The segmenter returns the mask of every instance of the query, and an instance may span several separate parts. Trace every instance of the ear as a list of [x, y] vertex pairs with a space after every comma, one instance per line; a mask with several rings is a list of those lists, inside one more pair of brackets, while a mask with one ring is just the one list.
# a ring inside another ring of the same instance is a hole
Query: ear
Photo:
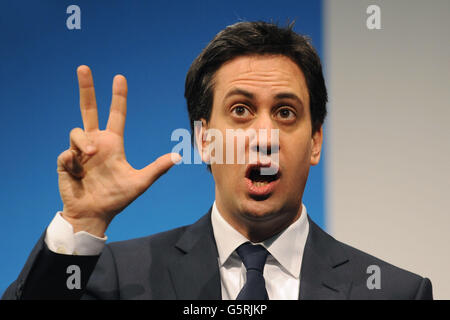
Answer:
[[[211, 141], [207, 141], [206, 136], [208, 128], [208, 124], [206, 120], [204, 118], [200, 118], [201, 121], [195, 121], [195, 144], [201, 157], [202, 161], [208, 164], [209, 164], [210, 158], [210, 154], [208, 151], [208, 146], [210, 142]], [[201, 125], [197, 125], [197, 123], [199, 124]]]
[[323, 130], [322, 125], [319, 130], [318, 130], [312, 135], [311, 142], [312, 146], [311, 151], [311, 158], [310, 163], [313, 167], [314, 166], [318, 164], [320, 160], [321, 152], [323, 140]]

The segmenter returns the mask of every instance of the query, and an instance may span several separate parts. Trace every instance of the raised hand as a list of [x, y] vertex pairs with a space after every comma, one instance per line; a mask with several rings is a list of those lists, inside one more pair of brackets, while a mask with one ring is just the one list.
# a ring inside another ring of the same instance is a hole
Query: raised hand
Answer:
[[62, 215], [74, 228], [74, 232], [83, 230], [102, 238], [107, 227], [113, 218], [155, 182], [159, 177], [170, 169], [175, 163], [181, 159], [180, 155], [172, 153], [165, 154], [144, 168], [139, 170], [133, 168], [126, 160], [123, 137], [127, 108], [127, 83], [125, 77], [120, 75], [115, 76], [113, 83], [112, 98], [108, 122], [105, 130], [99, 130], [96, 99], [92, 75], [90, 69], [86, 66], [79, 66], [77, 71], [80, 95], [80, 107], [83, 121], [84, 129], [78, 128], [73, 129], [70, 134], [70, 148], [60, 154], [57, 160], [57, 170], [59, 178], [59, 190], [64, 205]]

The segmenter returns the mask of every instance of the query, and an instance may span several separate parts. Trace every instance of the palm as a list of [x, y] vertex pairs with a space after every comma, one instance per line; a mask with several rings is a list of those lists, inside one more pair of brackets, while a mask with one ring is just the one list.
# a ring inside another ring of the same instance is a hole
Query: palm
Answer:
[[[127, 87], [125, 77], [117, 76], [114, 80], [110, 116], [105, 130], [99, 130], [94, 88], [91, 74], [88, 67], [79, 67], [78, 72], [80, 91], [80, 106], [85, 130], [75, 128], [71, 133], [71, 148], [61, 154], [58, 161], [59, 188], [64, 207], [63, 211], [67, 218], [79, 219], [80, 218], [101, 219], [109, 223], [115, 215], [121, 211], [148, 188], [156, 179], [174, 164], [173, 154], [167, 154], [161, 157], [143, 169], [137, 171], [127, 162], [124, 150], [123, 135], [126, 113], [126, 103]], [[88, 150], [88, 145], [95, 148], [94, 152]]]
[[74, 177], [67, 172], [59, 172], [59, 187], [65, 210], [69, 212], [73, 212], [80, 208], [85, 208], [88, 213], [93, 215], [108, 212], [120, 210], [127, 205], [127, 199], [132, 199], [137, 196], [136, 192], [128, 187], [135, 182], [129, 180], [135, 170], [127, 163], [123, 150], [123, 144], [120, 138], [113, 133], [105, 131], [100, 131], [88, 134], [98, 149], [96, 154], [86, 159], [82, 159], [85, 172], [85, 174], [81, 180]]

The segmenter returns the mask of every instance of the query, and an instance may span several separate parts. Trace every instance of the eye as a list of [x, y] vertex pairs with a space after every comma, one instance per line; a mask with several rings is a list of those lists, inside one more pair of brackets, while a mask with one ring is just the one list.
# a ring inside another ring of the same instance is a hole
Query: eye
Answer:
[[295, 113], [295, 112], [290, 109], [286, 108], [282, 108], [278, 110], [276, 114], [277, 116], [278, 117], [283, 120], [291, 120], [295, 119], [296, 114]]
[[237, 105], [239, 106], [234, 107], [231, 111], [235, 116], [240, 117], [240, 118], [249, 116], [250, 112], [249, 111], [246, 107], [242, 105]]

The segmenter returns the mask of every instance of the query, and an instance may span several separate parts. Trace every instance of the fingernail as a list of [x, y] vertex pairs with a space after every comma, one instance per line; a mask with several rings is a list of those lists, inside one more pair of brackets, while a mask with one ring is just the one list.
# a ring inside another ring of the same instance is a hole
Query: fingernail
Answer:
[[182, 158], [180, 154], [174, 153], [172, 155], [172, 160], [174, 163], [178, 163]]

